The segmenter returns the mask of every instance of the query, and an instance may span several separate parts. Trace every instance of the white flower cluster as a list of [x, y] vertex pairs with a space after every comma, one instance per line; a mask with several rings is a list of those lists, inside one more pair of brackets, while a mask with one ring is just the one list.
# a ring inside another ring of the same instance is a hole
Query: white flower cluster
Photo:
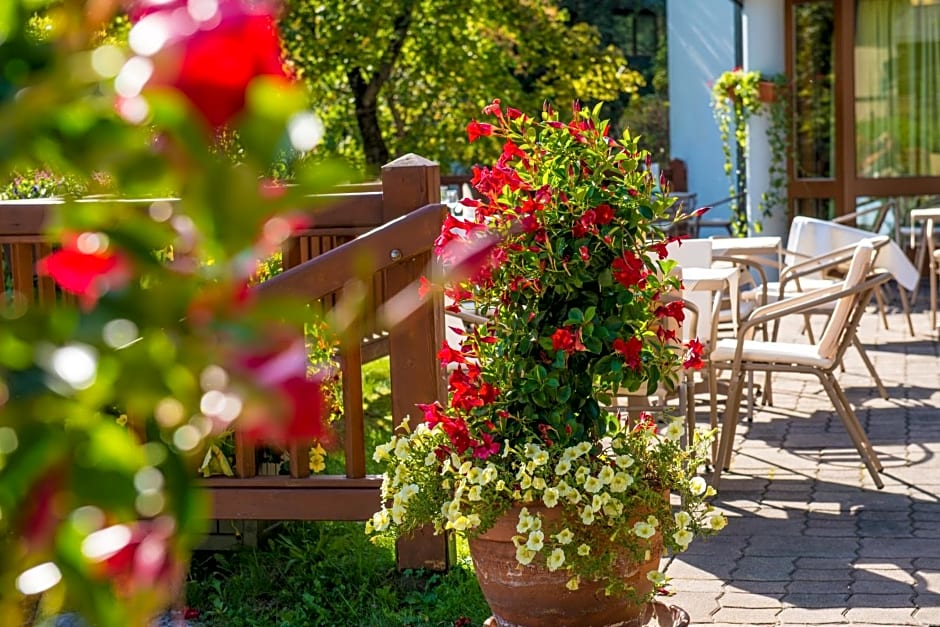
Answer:
[[[512, 503], [522, 504], [513, 538], [516, 559], [521, 566], [538, 561], [552, 571], [566, 569], [570, 575], [568, 587], [576, 590], [584, 574], [580, 563], [606, 563], [609, 543], [636, 547], [641, 557], [659, 533], [670, 550], [685, 551], [697, 533], [721, 530], [727, 520], [704, 501], [715, 492], [691, 467], [676, 467], [674, 460], [685, 454], [679, 443], [685, 431], [681, 418], [658, 431], [624, 432], [600, 445], [583, 442], [558, 450], [533, 441], [514, 449], [509, 442], [501, 442], [501, 452], [486, 459], [453, 453], [443, 428], [418, 425], [412, 433], [395, 437], [376, 448], [374, 458], [387, 466], [381, 491], [384, 505], [368, 524], [369, 530], [379, 532], [432, 523], [438, 531], [474, 532]], [[657, 472], [657, 463], [671, 469], [670, 486], [650, 484], [650, 472]], [[677, 510], [664, 499], [669, 490], [683, 494], [683, 506]], [[666, 582], [665, 575], [656, 570], [648, 576], [657, 588]], [[707, 438], [695, 437], [699, 453], [706, 449]], [[416, 503], [421, 503], [424, 519], [409, 510]], [[637, 520], [637, 510], [645, 512]]]

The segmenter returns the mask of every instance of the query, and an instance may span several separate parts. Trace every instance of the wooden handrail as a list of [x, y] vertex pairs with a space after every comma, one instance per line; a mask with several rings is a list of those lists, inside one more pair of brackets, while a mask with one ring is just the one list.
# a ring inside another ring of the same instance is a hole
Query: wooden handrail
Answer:
[[286, 295], [301, 296], [309, 302], [314, 302], [341, 289], [350, 277], [350, 268], [361, 268], [364, 273], [374, 273], [430, 250], [448, 210], [444, 204], [432, 204], [423, 207], [372, 230], [341, 246], [320, 255], [298, 266], [288, 269], [255, 287], [260, 295]]

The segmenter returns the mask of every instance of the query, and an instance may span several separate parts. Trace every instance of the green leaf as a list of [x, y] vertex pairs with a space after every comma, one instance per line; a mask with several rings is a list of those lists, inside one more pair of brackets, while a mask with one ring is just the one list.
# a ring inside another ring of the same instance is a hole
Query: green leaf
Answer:
[[573, 308], [568, 311], [568, 316], [564, 324], [567, 325], [576, 325], [581, 323], [584, 319], [584, 313], [578, 308]]

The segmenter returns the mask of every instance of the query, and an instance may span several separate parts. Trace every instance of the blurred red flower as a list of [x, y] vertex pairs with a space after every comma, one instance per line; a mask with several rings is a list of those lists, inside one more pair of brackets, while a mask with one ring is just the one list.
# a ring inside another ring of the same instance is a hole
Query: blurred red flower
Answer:
[[74, 240], [65, 242], [62, 248], [39, 260], [36, 265], [36, 271], [41, 276], [49, 276], [66, 292], [79, 296], [82, 306], [86, 309], [92, 308], [102, 294], [113, 289], [119, 289], [128, 283], [131, 277], [130, 264], [121, 254], [107, 250], [97, 250], [93, 252], [81, 252]]
[[[244, 110], [246, 89], [256, 77], [270, 76], [287, 80], [288, 76], [283, 66], [280, 43], [275, 20], [275, 4], [266, 1], [254, 2], [247, 0], [221, 0], [211, 14], [201, 15], [179, 7], [176, 1], [145, 0], [133, 4], [131, 15], [139, 20], [131, 34], [132, 47], [135, 41], [134, 30], [150, 36], [156, 33], [167, 43], [152, 54], [154, 73], [149, 85], [172, 87], [183, 94], [214, 129], [224, 125]], [[138, 53], [147, 54], [146, 48]]]

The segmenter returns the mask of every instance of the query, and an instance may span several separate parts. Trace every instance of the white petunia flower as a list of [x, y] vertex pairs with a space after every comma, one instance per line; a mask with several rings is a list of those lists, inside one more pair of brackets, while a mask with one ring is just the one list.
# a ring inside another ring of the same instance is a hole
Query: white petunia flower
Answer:
[[667, 578], [665, 574], [660, 571], [656, 570], [648, 573], [646, 578], [656, 587], [661, 587], [666, 584]]
[[530, 564], [535, 556], [537, 552], [530, 550], [526, 545], [522, 545], [517, 548], [516, 553], [516, 559], [519, 564], [526, 565]]
[[615, 462], [618, 467], [625, 470], [630, 467], [634, 464], [634, 460], [631, 456], [627, 454], [623, 454], [616, 457]]
[[603, 487], [604, 484], [596, 477], [592, 476], [588, 476], [585, 480], [583, 484], [585, 491], [592, 494], [599, 492]]
[[645, 521], [639, 521], [634, 524], [633, 531], [635, 535], [641, 538], [647, 539], [653, 536], [656, 532], [656, 528], [652, 525]]
[[678, 442], [685, 433], [685, 429], [681, 420], [673, 420], [666, 428], [663, 434], [669, 441]]
[[707, 521], [707, 524], [711, 529], [716, 530], [720, 530], [724, 528], [727, 524], [727, 518], [721, 514], [718, 513], [710, 515]]
[[410, 445], [408, 440], [404, 438], [400, 438], [396, 443], [394, 449], [394, 455], [400, 459], [406, 459], [410, 454]]
[[568, 460], [563, 457], [556, 465], [554, 471], [556, 475], [561, 476], [565, 475], [569, 472], [571, 468], [571, 464]]
[[375, 446], [373, 457], [374, 462], [381, 462], [387, 460], [391, 451], [394, 449], [398, 438], [394, 435], [389, 442]]
[[577, 548], [578, 555], [583, 557], [589, 555], [591, 551], [591, 547], [586, 544], [580, 544]]
[[472, 484], [476, 484], [480, 483], [482, 471], [479, 467], [472, 467], [466, 474], [466, 478], [467, 482]]
[[540, 530], [537, 529], [530, 532], [526, 544], [529, 549], [536, 552], [541, 550], [544, 545], [544, 533]]
[[677, 526], [684, 529], [691, 523], [691, 516], [688, 512], [684, 511], [679, 511], [675, 513], [674, 517]]
[[681, 529], [673, 534], [673, 538], [678, 545], [684, 549], [688, 547], [694, 537], [693, 533], [687, 529]]
[[584, 483], [586, 479], [590, 476], [590, 472], [588, 468], [584, 466], [579, 466], [575, 472], [575, 479], [577, 483], [582, 484]]
[[549, 571], [554, 572], [564, 564], [565, 560], [565, 552], [560, 548], [555, 548], [549, 556], [546, 563]]
[[630, 474], [621, 471], [616, 473], [610, 483], [609, 488], [611, 492], [617, 493], [621, 493], [625, 491], [634, 483], [634, 479]]
[[600, 481], [605, 485], [610, 485], [615, 475], [613, 468], [609, 466], [604, 466], [599, 472], [597, 476]]
[[567, 528], [563, 528], [559, 533], [555, 535], [555, 537], [559, 544], [565, 545], [570, 544], [574, 537], [574, 534]]
[[691, 479], [689, 483], [689, 488], [692, 494], [696, 496], [704, 494], [706, 490], [707, 486], [705, 479], [699, 476], [696, 476]]
[[546, 507], [553, 508], [557, 505], [559, 497], [559, 493], [558, 489], [554, 487], [551, 487], [544, 490], [542, 500]]

